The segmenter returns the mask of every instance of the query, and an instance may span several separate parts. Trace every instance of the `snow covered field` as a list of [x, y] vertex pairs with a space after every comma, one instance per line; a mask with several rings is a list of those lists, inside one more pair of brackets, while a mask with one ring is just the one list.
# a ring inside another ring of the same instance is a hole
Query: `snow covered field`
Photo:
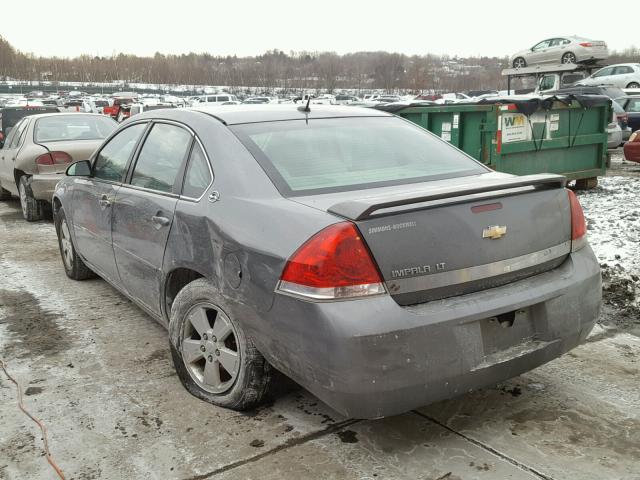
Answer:
[[621, 148], [612, 153], [612, 164], [607, 177], [600, 178], [598, 187], [592, 190], [578, 193], [588, 224], [588, 240], [601, 264], [603, 277], [603, 294], [605, 302], [602, 321], [608, 323], [627, 328], [640, 329], [640, 164], [623, 162]]

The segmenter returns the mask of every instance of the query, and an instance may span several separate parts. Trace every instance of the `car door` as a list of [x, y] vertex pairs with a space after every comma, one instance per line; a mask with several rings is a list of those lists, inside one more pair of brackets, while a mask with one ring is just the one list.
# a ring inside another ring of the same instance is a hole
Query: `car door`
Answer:
[[546, 63], [561, 63], [560, 59], [562, 55], [561, 51], [563, 44], [563, 38], [554, 38], [549, 41], [549, 46], [544, 53], [542, 60]]
[[192, 131], [178, 124], [157, 121], [153, 124], [145, 138], [126, 181], [118, 191], [113, 210], [113, 244], [116, 262], [122, 284], [128, 293], [153, 313], [160, 315], [160, 291], [162, 264], [166, 244], [180, 191], [184, 167], [193, 139]]
[[633, 76], [634, 70], [629, 66], [618, 66], [614, 68], [612, 84], [619, 88], [626, 88], [627, 84], [633, 81]]
[[605, 84], [610, 82], [613, 75], [614, 67], [606, 67], [596, 72], [590, 77], [581, 83], [588, 85], [596, 85]]
[[531, 52], [528, 56], [527, 63], [529, 64], [542, 63], [546, 60], [545, 59], [548, 47], [549, 48], [551, 40], [547, 39], [539, 43], [533, 47]]
[[112, 212], [115, 199], [126, 172], [127, 167], [149, 123], [145, 122], [132, 125], [119, 131], [101, 147], [94, 160], [91, 177], [81, 177], [74, 180], [72, 206], [70, 216], [77, 249], [79, 253], [96, 272], [112, 283], [119, 283], [119, 275], [116, 267], [112, 244]]
[[14, 176], [14, 167], [18, 152], [24, 143], [24, 139], [26, 134], [30, 119], [29, 117], [25, 117], [16, 124], [9, 135], [4, 147], [0, 152], [0, 182], [3, 188], [9, 191], [14, 195], [18, 195], [18, 191]]

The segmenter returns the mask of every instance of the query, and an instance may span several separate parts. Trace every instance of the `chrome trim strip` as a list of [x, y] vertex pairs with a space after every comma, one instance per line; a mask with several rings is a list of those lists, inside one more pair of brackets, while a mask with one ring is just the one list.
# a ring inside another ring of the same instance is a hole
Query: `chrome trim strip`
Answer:
[[304, 301], [316, 303], [325, 302], [332, 302], [353, 300], [388, 294], [384, 283], [365, 284], [355, 287], [361, 287], [361, 291], [354, 291], [349, 295], [341, 296], [341, 288], [316, 288], [281, 280], [280, 279], [275, 289], [275, 293], [296, 298]]
[[569, 254], [571, 250], [571, 240], [539, 251], [520, 256], [485, 264], [456, 270], [425, 275], [402, 279], [396, 279], [385, 282], [388, 289], [392, 294], [408, 293], [450, 286], [484, 279], [529, 268]]

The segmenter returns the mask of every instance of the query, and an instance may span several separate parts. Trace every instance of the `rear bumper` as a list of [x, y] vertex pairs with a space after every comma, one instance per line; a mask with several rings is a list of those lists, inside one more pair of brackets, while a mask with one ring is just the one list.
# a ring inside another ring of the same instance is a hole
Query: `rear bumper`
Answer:
[[[598, 315], [601, 301], [601, 281], [599, 264], [589, 246], [571, 255], [555, 270], [504, 286], [466, 295], [403, 308], [387, 295], [352, 301], [311, 303], [277, 294], [267, 319], [271, 335], [255, 331], [256, 343], [271, 363], [339, 412], [349, 417], [374, 418], [397, 414], [511, 378], [556, 358], [581, 343], [592, 329]], [[511, 328], [503, 328], [488, 318], [512, 311], [521, 312]]]
[[36, 174], [31, 177], [30, 185], [34, 198], [38, 200], [43, 200], [50, 203], [57, 184], [64, 176], [64, 174], [56, 173], [49, 174]]

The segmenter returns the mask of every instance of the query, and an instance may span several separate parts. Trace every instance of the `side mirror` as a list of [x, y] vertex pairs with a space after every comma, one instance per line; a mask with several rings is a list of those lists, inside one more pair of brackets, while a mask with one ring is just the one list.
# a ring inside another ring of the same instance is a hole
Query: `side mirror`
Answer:
[[65, 173], [68, 176], [91, 176], [91, 164], [89, 160], [82, 160], [72, 163], [67, 169]]

